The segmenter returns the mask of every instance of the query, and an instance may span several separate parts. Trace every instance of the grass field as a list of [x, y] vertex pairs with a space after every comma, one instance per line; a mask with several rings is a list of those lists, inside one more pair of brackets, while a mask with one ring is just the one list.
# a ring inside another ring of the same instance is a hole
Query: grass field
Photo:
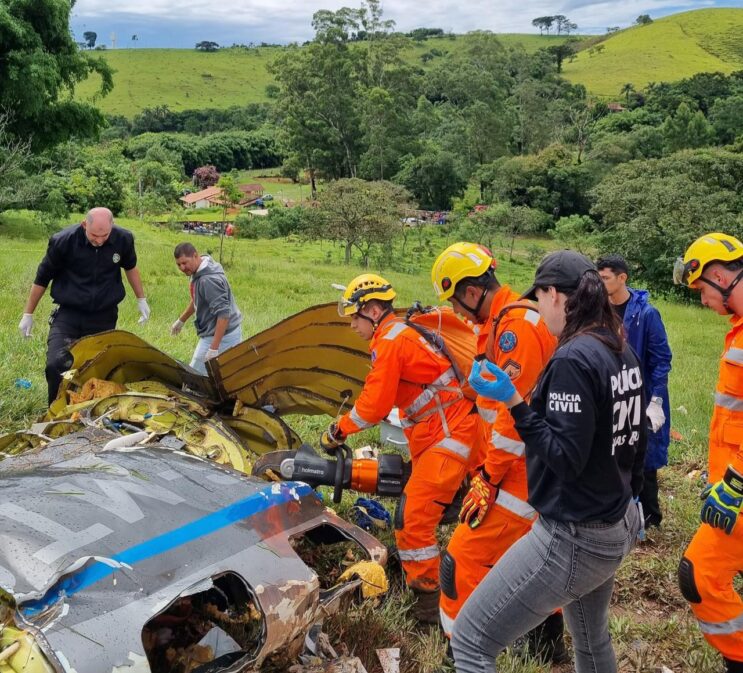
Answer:
[[624, 83], [632, 83], [638, 91], [650, 82], [673, 81], [689, 77], [700, 72], [718, 72], [729, 73], [743, 68], [743, 8], [706, 9], [680, 13], [657, 20], [647, 26], [637, 26], [620, 32], [603, 41], [604, 52], [592, 55], [587, 51], [581, 51], [573, 62], [564, 64], [564, 75], [572, 81], [584, 84], [592, 94], [616, 100]]
[[[684, 439], [671, 445], [671, 466], [661, 471], [662, 505], [666, 513], [663, 529], [650, 535], [650, 540], [635, 552], [620, 570], [610, 622], [622, 673], [650, 673], [665, 665], [675, 673], [712, 673], [720, 669], [719, 658], [704, 643], [677, 588], [675, 571], [681, 552], [695, 529], [699, 510], [699, 481], [686, 475], [704, 467], [706, 436], [719, 355], [727, 326], [724, 320], [698, 307], [658, 301], [675, 357], [670, 385], [674, 427]], [[227, 272], [245, 320], [244, 334], [248, 336], [305, 307], [338, 298], [330, 282], [346, 282], [363, 269], [342, 264], [343, 251], [339, 246], [279, 239], [270, 241], [230, 241], [226, 246]], [[0, 350], [4, 355], [0, 376], [0, 432], [27, 427], [44, 408], [45, 319], [51, 307], [47, 296], [38, 307], [33, 337], [24, 341], [16, 330], [24, 302], [46, 244], [44, 231], [31, 225], [25, 214], [0, 215], [0, 241], [3, 245], [5, 282], [0, 287]], [[178, 338], [170, 337], [168, 329], [188, 300], [187, 279], [175, 269], [171, 251], [182, 235], [131, 220], [119, 220], [136, 233], [140, 268], [153, 316], [145, 326], [138, 326], [136, 307], [131, 292], [121, 306], [119, 326], [137, 334], [180, 359], [189, 359], [197, 338], [189, 327]], [[439, 633], [415, 630], [407, 614], [408, 600], [395, 592], [381, 608], [363, 607], [332, 622], [333, 633], [353, 647], [372, 673], [379, 671], [372, 650], [379, 647], [402, 647], [403, 672], [433, 673], [439, 669], [445, 646]], [[433, 302], [429, 271], [434, 255], [450, 242], [438, 231], [413, 234], [411, 261], [412, 274], [379, 269], [395, 284], [402, 305], [417, 299]], [[518, 241], [515, 262], [501, 261], [498, 272], [500, 279], [522, 290], [534, 272], [533, 246], [554, 247], [550, 241]], [[499, 670], [514, 673], [546, 673], [547, 669], [504, 654]], [[314, 441], [328, 418], [291, 419], [291, 423], [308, 441]], [[204, 253], [217, 246], [217, 240], [193, 237]], [[17, 378], [28, 378], [32, 385], [28, 390], [14, 386]], [[375, 440], [376, 432], [368, 430], [355, 444]]]
[[[267, 101], [265, 86], [275, 81], [267, 71], [267, 65], [279, 52], [281, 48], [263, 47], [252, 49], [226, 49], [211, 54], [187, 49], [121, 49], [98, 52], [115, 70], [113, 91], [104, 98], [93, 98], [100, 82], [96, 76], [78, 86], [76, 96], [83, 100], [94, 100], [99, 108], [107, 113], [132, 117], [144, 108], [166, 105], [173, 110], [220, 108]], [[405, 56], [412, 63], [421, 66], [420, 55], [435, 48], [445, 53], [454, 53], [466, 48], [467, 36], [457, 36], [452, 40], [447, 38], [433, 39], [413, 43]], [[529, 51], [565, 41], [565, 37], [521, 34], [503, 34], [498, 37], [507, 45], [521, 44]]]
[[[173, 110], [220, 108], [266, 101], [266, 85], [274, 81], [266, 66], [277, 55], [279, 48], [266, 47], [249, 50], [229, 49], [211, 53], [182, 49], [122, 49], [99, 52], [115, 71], [113, 91], [104, 98], [94, 99], [98, 107], [107, 113], [132, 117], [144, 108], [166, 105]], [[95, 76], [77, 87], [77, 97], [89, 101], [99, 86], [98, 78]]]

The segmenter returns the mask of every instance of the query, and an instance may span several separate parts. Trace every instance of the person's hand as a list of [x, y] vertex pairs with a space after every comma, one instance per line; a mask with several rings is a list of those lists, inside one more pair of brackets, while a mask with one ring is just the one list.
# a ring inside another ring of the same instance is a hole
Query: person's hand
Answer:
[[722, 529], [727, 535], [731, 534], [743, 506], [743, 477], [735, 471], [732, 467], [728, 467], [723, 479], [716, 483], [708, 485], [702, 493], [701, 496], [704, 501], [700, 516], [702, 523], [706, 523], [713, 527]]
[[490, 508], [494, 504], [499, 490], [498, 487], [490, 483], [489, 477], [482, 466], [472, 480], [470, 488], [463, 501], [459, 516], [460, 523], [467, 524], [473, 529], [477, 527], [481, 524]]
[[33, 320], [33, 315], [29, 313], [24, 313], [18, 327], [21, 333], [24, 338], [30, 338], [34, 321]]
[[213, 349], [211, 348], [207, 350], [205, 355], [204, 360], [207, 361], [218, 356], [219, 352], [218, 349]]
[[662, 428], [665, 423], [666, 419], [662, 406], [662, 401], [658, 398], [653, 398], [646, 410], [646, 414], [650, 423], [653, 432], [657, 432]]
[[150, 316], [151, 312], [150, 308], [147, 302], [146, 298], [138, 298], [137, 301], [138, 308], [140, 315], [138, 322], [139, 324], [143, 324], [147, 322]]
[[336, 450], [344, 441], [345, 437], [334, 421], [321, 436], [320, 443], [321, 448], [328, 453], [333, 454]]
[[[493, 363], [486, 359], [482, 360], [474, 360], [469, 378], [469, 383], [476, 392], [484, 397], [507, 403], [517, 393], [516, 389], [507, 373]], [[482, 362], [484, 362], [488, 372], [494, 376], [495, 380], [482, 378], [481, 371]]]
[[179, 334], [183, 328], [184, 324], [179, 318], [171, 325], [170, 332], [171, 336], [175, 336]]

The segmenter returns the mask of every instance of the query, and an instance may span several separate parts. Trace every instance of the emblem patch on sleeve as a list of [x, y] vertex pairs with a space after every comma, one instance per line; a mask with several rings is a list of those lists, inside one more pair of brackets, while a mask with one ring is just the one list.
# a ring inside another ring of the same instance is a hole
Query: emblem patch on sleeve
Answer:
[[521, 365], [512, 359], [508, 359], [502, 368], [512, 381], [520, 376], [522, 370]]
[[512, 351], [516, 348], [518, 341], [516, 334], [512, 330], [508, 330], [503, 332], [499, 338], [499, 348], [503, 353], [507, 353]]

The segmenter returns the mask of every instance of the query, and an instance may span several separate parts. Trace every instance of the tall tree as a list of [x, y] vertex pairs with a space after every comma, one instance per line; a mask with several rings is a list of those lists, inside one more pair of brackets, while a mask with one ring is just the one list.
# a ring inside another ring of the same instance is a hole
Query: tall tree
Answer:
[[0, 108], [15, 110], [6, 131], [22, 139], [31, 139], [32, 150], [39, 150], [75, 136], [83, 138], [95, 136], [106, 123], [103, 114], [90, 104], [74, 100], [71, 96], [77, 84], [93, 73], [98, 73], [101, 78], [101, 93], [105, 95], [113, 88], [112, 71], [103, 59], [81, 52], [70, 33], [69, 22], [71, 8], [69, 0], [3, 0], [0, 10]]
[[417, 199], [422, 208], [432, 210], [450, 210], [453, 198], [462, 195], [467, 185], [467, 181], [455, 155], [450, 152], [442, 151], [435, 147], [430, 147], [421, 155], [417, 157], [412, 156], [403, 161], [403, 166], [399, 174], [395, 177], [395, 181], [404, 185]]
[[86, 45], [88, 49], [94, 49], [97, 38], [97, 33], [92, 31], [87, 31], [83, 33], [83, 37], [85, 41]]
[[313, 20], [316, 36], [312, 43], [301, 49], [287, 49], [269, 66], [280, 87], [277, 109], [281, 120], [283, 140], [292, 155], [300, 159], [310, 173], [314, 188], [314, 174], [319, 171], [331, 178], [356, 177], [361, 146], [362, 131], [359, 118], [360, 83], [364, 54], [358, 49], [349, 49], [349, 35], [358, 24], [357, 13], [347, 7], [335, 12], [323, 10], [315, 13]]
[[410, 196], [399, 186], [385, 181], [369, 182], [358, 179], [342, 179], [329, 184], [318, 196], [319, 228], [315, 233], [323, 237], [342, 242], [345, 249], [345, 264], [350, 263], [352, 251], [355, 247], [362, 255], [362, 265], [367, 266], [370, 254], [374, 246], [384, 246], [390, 244], [394, 236], [401, 227], [401, 219]]
[[629, 106], [630, 100], [630, 95], [635, 93], [635, 86], [631, 83], [625, 83], [620, 90], [620, 94], [625, 96], [627, 106]]

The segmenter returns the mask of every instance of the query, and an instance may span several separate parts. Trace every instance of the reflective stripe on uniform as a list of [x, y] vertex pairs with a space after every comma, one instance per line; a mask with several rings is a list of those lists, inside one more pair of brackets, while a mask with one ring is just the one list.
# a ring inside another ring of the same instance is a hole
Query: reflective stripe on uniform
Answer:
[[363, 419], [354, 405], [349, 413], [350, 418], [355, 424], [358, 428], [363, 429], [369, 428], [375, 425], [375, 423], [371, 423]]
[[743, 411], [743, 399], [730, 395], [718, 392], [715, 392], [715, 404], [724, 408], [734, 411]]
[[524, 318], [527, 321], [536, 326], [538, 324], [541, 317], [537, 310], [532, 309], [528, 309], [525, 313]]
[[446, 437], [436, 444], [436, 446], [449, 450], [467, 460], [470, 458], [471, 447], [450, 437]]
[[394, 340], [407, 326], [402, 322], [397, 322], [392, 325], [388, 331], [382, 338], [386, 340]]
[[740, 364], [743, 364], [743, 349], [739, 348], [732, 347], [723, 355], [723, 359]]
[[536, 511], [525, 501], [518, 498], [512, 494], [500, 488], [494, 504], [498, 505], [518, 516], [532, 521], [537, 515]]
[[454, 619], [450, 617], [440, 607], [440, 620], [441, 626], [445, 634], [450, 637], [453, 631], [454, 623]]
[[496, 448], [519, 457], [524, 455], [525, 447], [524, 442], [512, 439], [504, 436], [496, 431], [493, 431], [491, 437], [491, 443]]
[[432, 559], [439, 556], [439, 548], [436, 544], [426, 547], [406, 550], [398, 549], [399, 557], [401, 561], [422, 561]]
[[437, 387], [445, 385], [456, 378], [453, 368], [449, 368], [444, 372], [435, 380], [427, 386], [419, 396], [407, 407], [403, 410], [406, 417], [411, 417], [427, 405], [433, 398], [436, 395]]
[[478, 406], [478, 413], [482, 419], [486, 422], [492, 424], [496, 422], [497, 416], [497, 411], [492, 409], [482, 408]]
[[709, 622], [701, 620], [697, 620], [701, 631], [706, 634], [715, 635], [727, 635], [743, 631], [743, 613], [736, 618], [722, 622]]

